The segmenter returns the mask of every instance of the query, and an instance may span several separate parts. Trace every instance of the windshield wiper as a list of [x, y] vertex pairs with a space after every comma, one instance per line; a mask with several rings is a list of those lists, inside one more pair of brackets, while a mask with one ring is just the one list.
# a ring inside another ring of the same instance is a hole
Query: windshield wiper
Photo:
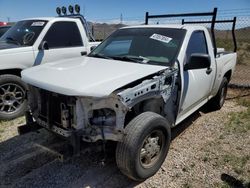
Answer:
[[18, 42], [19, 41], [11, 37], [7, 37], [6, 40], [10, 42], [14, 43], [18, 45], [22, 45]]
[[92, 54], [88, 56], [91, 57], [102, 58], [107, 59], [114, 59], [112, 57], [106, 56], [102, 54]]
[[151, 60], [147, 58], [142, 56], [112, 56], [112, 58], [116, 60], [127, 61], [131, 61], [137, 63], [147, 63]]

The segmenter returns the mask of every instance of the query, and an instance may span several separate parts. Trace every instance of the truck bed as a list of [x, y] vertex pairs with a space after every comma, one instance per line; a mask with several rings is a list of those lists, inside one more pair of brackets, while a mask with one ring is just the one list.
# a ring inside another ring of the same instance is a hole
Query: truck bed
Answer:
[[[213, 92], [211, 93], [215, 94], [217, 92], [224, 75], [228, 72], [230, 72], [230, 78], [233, 73], [235, 68], [236, 63], [237, 53], [236, 52], [224, 51], [218, 51], [217, 55], [216, 56], [216, 62], [217, 62], [215, 83], [213, 88]], [[228, 81], [230, 81], [229, 79]]]

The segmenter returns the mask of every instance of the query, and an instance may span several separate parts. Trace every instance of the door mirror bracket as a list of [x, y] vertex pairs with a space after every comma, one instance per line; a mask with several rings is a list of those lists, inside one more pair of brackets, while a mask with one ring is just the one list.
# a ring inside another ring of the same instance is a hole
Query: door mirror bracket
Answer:
[[90, 50], [91, 52], [98, 46], [91, 46]]
[[47, 42], [48, 41], [42, 41], [39, 46], [38, 49], [41, 50], [49, 50], [49, 46]]

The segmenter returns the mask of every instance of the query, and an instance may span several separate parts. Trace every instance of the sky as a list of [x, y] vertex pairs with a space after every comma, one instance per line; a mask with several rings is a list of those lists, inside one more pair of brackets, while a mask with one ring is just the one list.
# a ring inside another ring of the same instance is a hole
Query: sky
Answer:
[[123, 21], [132, 22], [140, 22], [144, 20], [145, 12], [147, 11], [152, 14], [182, 13], [183, 12], [201, 12], [203, 11], [208, 12], [212, 11], [214, 7], [218, 7], [219, 13], [221, 12], [224, 15], [243, 14], [250, 16], [250, 0], [170, 0], [101, 0], [0, 0], [0, 21], [17, 21], [21, 19], [32, 17], [39, 17], [56, 16], [55, 8], [59, 6], [65, 6], [79, 4], [81, 7], [81, 12], [86, 17], [88, 21], [101, 22], [115, 22], [120, 20], [122, 14]]

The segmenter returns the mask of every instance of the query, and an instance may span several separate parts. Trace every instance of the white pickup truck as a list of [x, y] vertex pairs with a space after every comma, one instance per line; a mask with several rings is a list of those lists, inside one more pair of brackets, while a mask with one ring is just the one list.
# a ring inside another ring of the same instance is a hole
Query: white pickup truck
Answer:
[[71, 140], [73, 144], [79, 145], [78, 141], [94, 142], [98, 140], [110, 140], [117, 141], [116, 156], [117, 165], [125, 175], [135, 180], [143, 180], [155, 174], [164, 161], [170, 146], [171, 134], [171, 128], [177, 125], [206, 103], [215, 109], [221, 109], [226, 96], [228, 83], [231, 78], [236, 62], [236, 53], [222, 52], [215, 55], [213, 45], [208, 31], [204, 26], [184, 25], [143, 25], [121, 28], [115, 32], [90, 53], [87, 57], [77, 58], [50, 63], [22, 71], [22, 78], [29, 86], [29, 108], [30, 114], [27, 114], [28, 124], [42, 127]]
[[88, 29], [85, 19], [79, 14], [72, 15], [46, 18], [35, 18], [22, 20], [18, 22], [0, 38], [0, 115], [0, 119], [12, 119], [19, 116], [24, 112], [26, 107], [25, 92], [27, 86], [21, 81], [20, 74], [23, 69], [57, 60], [63, 60], [75, 57], [83, 56], [88, 54], [92, 46], [95, 46], [100, 43], [95, 42]]

